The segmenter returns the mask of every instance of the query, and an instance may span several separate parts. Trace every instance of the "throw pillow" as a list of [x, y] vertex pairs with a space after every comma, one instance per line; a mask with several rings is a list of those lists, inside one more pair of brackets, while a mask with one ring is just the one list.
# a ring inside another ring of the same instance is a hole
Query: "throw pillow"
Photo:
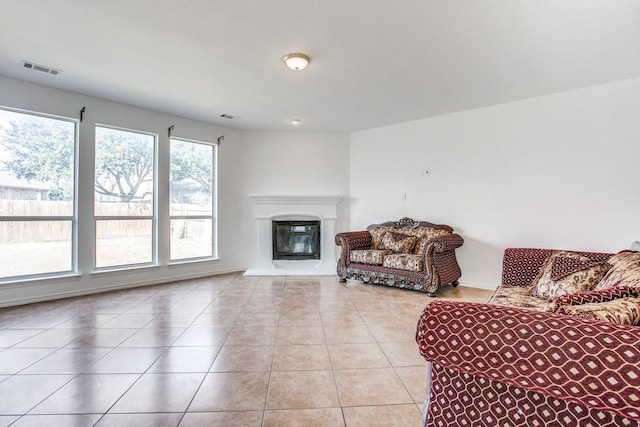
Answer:
[[419, 255], [424, 255], [426, 251], [427, 246], [433, 242], [436, 238], [447, 235], [452, 233], [448, 231], [443, 229], [437, 229], [429, 227], [422, 230], [413, 249], [413, 253]]
[[382, 250], [387, 249], [399, 253], [410, 253], [414, 246], [416, 242], [416, 238], [415, 237], [389, 231], [384, 234], [379, 244], [378, 249]]
[[369, 231], [372, 237], [372, 249], [376, 250], [379, 249], [379, 245], [382, 238], [387, 232], [396, 229], [393, 227], [385, 226], [372, 227]]
[[609, 258], [608, 262], [612, 267], [597, 285], [594, 289], [601, 290], [616, 286], [630, 286], [636, 288], [640, 288], [640, 252], [627, 251], [623, 251]]
[[[532, 284], [532, 295], [543, 298], [552, 299], [561, 296], [589, 290], [593, 288], [601, 279], [610, 267], [606, 262], [594, 262], [587, 257], [572, 252], [560, 251], [551, 255], [543, 265], [538, 275]], [[552, 277], [554, 272], [562, 277], [556, 280]]]
[[629, 325], [640, 325], [640, 298], [621, 298], [606, 302], [577, 305], [562, 306], [558, 309], [557, 313], [575, 316], [583, 318], [599, 320]]

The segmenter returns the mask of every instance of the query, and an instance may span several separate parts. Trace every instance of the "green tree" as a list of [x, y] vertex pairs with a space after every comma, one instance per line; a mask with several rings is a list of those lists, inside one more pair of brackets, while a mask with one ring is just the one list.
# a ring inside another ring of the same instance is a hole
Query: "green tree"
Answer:
[[2, 163], [3, 169], [12, 173], [18, 178], [28, 181], [38, 181], [50, 184], [49, 199], [54, 200], [71, 200], [73, 196], [74, 150], [74, 141], [75, 125], [69, 122], [34, 116], [19, 120], [11, 120], [6, 128], [0, 128], [0, 147], [7, 157]]
[[96, 139], [95, 192], [105, 196], [118, 198], [120, 201], [127, 202], [144, 199], [148, 194], [152, 194], [152, 188], [144, 187], [145, 183], [152, 181], [154, 166], [154, 142], [153, 136], [110, 128], [96, 127]]
[[188, 180], [197, 184], [203, 193], [210, 193], [212, 186], [212, 165], [213, 147], [209, 145], [177, 140], [171, 140], [171, 147], [170, 176], [171, 183]]
[[[71, 122], [42, 117], [25, 115], [25, 118], [11, 119], [7, 128], [0, 127], [0, 165], [20, 179], [49, 183], [51, 187], [49, 198], [53, 200], [71, 200], [73, 195], [74, 175], [75, 124]], [[144, 184], [152, 181], [154, 168], [154, 137], [145, 134], [102, 127], [96, 127], [95, 182], [95, 190], [97, 194], [123, 202], [143, 199], [152, 191], [151, 187]], [[175, 140], [172, 143], [171, 168], [171, 181], [189, 181], [197, 183], [205, 193], [210, 193], [212, 182], [212, 146]], [[2, 151], [6, 159], [2, 161]]]

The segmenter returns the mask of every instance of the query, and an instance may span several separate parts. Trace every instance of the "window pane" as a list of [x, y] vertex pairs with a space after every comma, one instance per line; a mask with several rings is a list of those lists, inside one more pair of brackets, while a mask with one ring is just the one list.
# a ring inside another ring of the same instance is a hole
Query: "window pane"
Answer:
[[152, 220], [101, 220], [96, 222], [96, 261], [95, 263], [97, 268], [118, 266], [135, 264], [150, 263], [153, 261], [152, 254]]
[[175, 219], [170, 222], [171, 226], [170, 257], [172, 260], [203, 257], [209, 257], [213, 255], [212, 244], [212, 219]]
[[199, 216], [212, 215], [213, 187], [213, 146], [205, 144], [182, 140], [172, 139], [170, 145], [170, 214], [181, 216], [195, 215]]
[[154, 153], [155, 137], [151, 135], [116, 129], [101, 127], [96, 127], [95, 192], [95, 215], [100, 216], [153, 216], [154, 182]]
[[73, 216], [74, 185], [75, 122], [10, 111], [0, 109], [0, 216]]
[[4, 278], [8, 277], [72, 271], [72, 220], [67, 221], [0, 221], [0, 277]]

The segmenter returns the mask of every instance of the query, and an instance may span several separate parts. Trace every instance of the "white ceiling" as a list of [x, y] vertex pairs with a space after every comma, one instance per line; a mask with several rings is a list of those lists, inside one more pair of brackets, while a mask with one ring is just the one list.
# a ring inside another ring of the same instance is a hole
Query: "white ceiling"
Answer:
[[[355, 131], [640, 76], [640, 0], [627, 0], [182, 0], [0, 0], [0, 74], [240, 129], [263, 130], [291, 130], [290, 118], [303, 120], [295, 129], [314, 131]], [[307, 69], [296, 73], [286, 68], [281, 59], [290, 52], [304, 52], [313, 59]], [[63, 70], [60, 76], [52, 76], [23, 68], [22, 59]], [[233, 120], [219, 118], [220, 114], [235, 115]]]

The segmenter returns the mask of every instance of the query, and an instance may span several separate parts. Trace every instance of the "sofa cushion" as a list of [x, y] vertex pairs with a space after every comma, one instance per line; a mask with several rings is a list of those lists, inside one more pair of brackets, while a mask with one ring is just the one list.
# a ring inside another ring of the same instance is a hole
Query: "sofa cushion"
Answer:
[[352, 250], [349, 257], [351, 263], [362, 263], [367, 264], [382, 265], [384, 259], [386, 255], [392, 254], [392, 250]]
[[512, 286], [499, 286], [488, 303], [505, 306], [513, 306], [522, 308], [533, 309], [544, 311], [554, 311], [555, 306], [546, 301], [545, 299], [532, 297], [530, 288], [526, 287]]
[[384, 257], [383, 267], [387, 268], [391, 268], [412, 271], [422, 271], [424, 266], [422, 257], [418, 255], [402, 253], [395, 253]]
[[635, 298], [629, 297], [627, 298], [621, 298], [606, 302], [596, 303], [590, 303], [579, 305], [565, 305], [558, 308], [557, 313], [576, 316], [578, 317], [606, 321], [622, 324], [633, 325], [640, 325], [640, 298]]
[[628, 286], [640, 288], [640, 252], [626, 251], [622, 251], [609, 258], [608, 262], [612, 267], [596, 286], [595, 289], [598, 290], [605, 289], [616, 286]]
[[[532, 284], [532, 295], [542, 298], [552, 299], [564, 295], [587, 291], [593, 288], [601, 279], [610, 267], [606, 262], [594, 262], [589, 258], [572, 252], [560, 251], [551, 255], [541, 268], [540, 272]], [[556, 280], [553, 277], [555, 272], [555, 277], [562, 277]]]
[[394, 252], [405, 253], [410, 253], [414, 246], [416, 242], [416, 237], [390, 231], [387, 231], [383, 236], [379, 244], [378, 249], [382, 250], [386, 249]]

